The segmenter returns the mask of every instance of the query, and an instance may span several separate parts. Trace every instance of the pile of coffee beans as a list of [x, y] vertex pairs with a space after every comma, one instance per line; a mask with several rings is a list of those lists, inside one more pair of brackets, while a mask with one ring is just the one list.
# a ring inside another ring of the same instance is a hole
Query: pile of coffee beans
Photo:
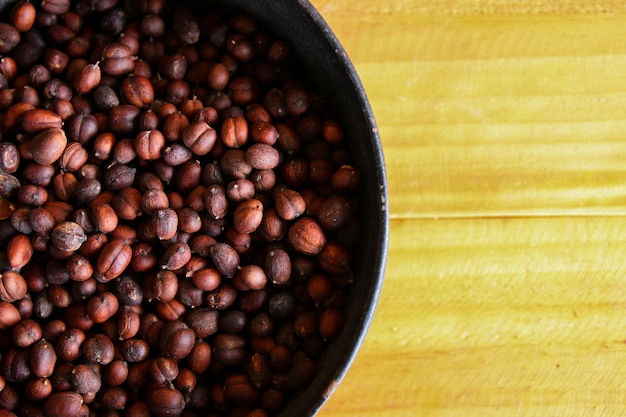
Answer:
[[328, 344], [342, 329], [346, 296], [353, 279], [350, 264], [359, 234], [357, 193], [359, 177], [345, 143], [343, 128], [329, 113], [327, 103], [302, 76], [292, 47], [250, 16], [215, 10], [202, 11], [175, 0], [18, 0], [0, 17], [0, 44], [0, 416], [49, 417], [104, 416], [262, 417], [277, 414], [291, 397], [308, 386], [322, 364], [317, 362]]

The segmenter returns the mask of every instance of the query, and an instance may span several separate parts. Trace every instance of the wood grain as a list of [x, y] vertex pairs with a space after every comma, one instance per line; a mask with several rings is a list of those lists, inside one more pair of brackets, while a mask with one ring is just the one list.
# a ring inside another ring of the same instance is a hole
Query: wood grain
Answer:
[[407, 12], [386, 20], [367, 15], [357, 22], [353, 15], [329, 19], [353, 60], [363, 82], [380, 125], [385, 154], [401, 175], [390, 175], [390, 200], [393, 216], [500, 215], [575, 213], [625, 213], [626, 209], [624, 194], [626, 143], [622, 140], [626, 124], [626, 17], [584, 16], [533, 16], [526, 19], [506, 16], [442, 16], [416, 16]]
[[623, 416], [626, 402], [626, 112], [626, 3], [616, 1], [384, 0], [312, 0], [350, 55], [366, 89], [379, 125], [388, 169], [391, 237], [385, 285], [373, 325], [352, 367], [319, 415], [323, 417], [374, 416], [482, 417], [487, 416]]

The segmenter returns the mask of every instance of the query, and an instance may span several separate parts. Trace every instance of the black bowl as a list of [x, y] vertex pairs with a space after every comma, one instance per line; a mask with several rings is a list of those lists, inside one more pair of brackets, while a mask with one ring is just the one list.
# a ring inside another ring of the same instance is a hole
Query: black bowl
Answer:
[[382, 287], [388, 244], [388, 221], [387, 186], [384, 161], [379, 134], [371, 108], [360, 80], [346, 52], [328, 25], [318, 12], [307, 0], [291, 1], [244, 0], [210, 0], [199, 4], [203, 6], [217, 5], [252, 15], [268, 30], [290, 42], [296, 53], [306, 81], [315, 87], [325, 98], [333, 115], [343, 126], [354, 163], [361, 174], [362, 182], [359, 197], [359, 206], [362, 231], [359, 247], [353, 261], [354, 283], [350, 288], [347, 302], [344, 329], [329, 345], [319, 362], [319, 371], [312, 384], [289, 401], [279, 417], [312, 416], [318, 412], [345, 374], [356, 355], [368, 331]]

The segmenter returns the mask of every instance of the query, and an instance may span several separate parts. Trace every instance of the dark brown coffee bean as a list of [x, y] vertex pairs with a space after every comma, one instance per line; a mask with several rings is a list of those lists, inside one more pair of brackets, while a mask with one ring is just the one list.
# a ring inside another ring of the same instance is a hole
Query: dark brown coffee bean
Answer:
[[163, 124], [163, 134], [166, 139], [171, 142], [177, 141], [182, 139], [182, 133], [187, 126], [189, 125], [189, 121], [186, 115], [185, 115], [180, 112], [176, 112], [176, 113], [169, 115], [165, 120]]
[[161, 332], [160, 341], [159, 343], [162, 354], [177, 360], [185, 358], [192, 350], [196, 340], [195, 332], [187, 326], [184, 322], [177, 320], [166, 323]]
[[5, 301], [0, 301], [0, 330], [6, 330], [13, 327], [21, 320], [21, 316], [17, 308], [9, 302]]
[[77, 223], [71, 222], [64, 222], [57, 225], [53, 230], [51, 236], [52, 244], [60, 250], [65, 251], [77, 251], [87, 238], [84, 231]]
[[194, 44], [198, 42], [201, 32], [196, 17], [193, 13], [181, 10], [174, 13], [173, 20], [173, 25], [174, 31], [182, 43], [186, 44]]
[[8, 265], [15, 271], [20, 271], [22, 267], [28, 264], [32, 257], [34, 250], [29, 237], [23, 234], [17, 234], [10, 238], [6, 247], [6, 254]]
[[218, 271], [224, 276], [231, 277], [235, 274], [239, 266], [240, 259], [238, 253], [229, 245], [225, 243], [218, 243], [210, 248], [210, 255], [213, 263]]
[[164, 56], [160, 61], [160, 73], [166, 78], [170, 80], [180, 80], [184, 79], [186, 74], [188, 65], [187, 60], [185, 56], [180, 54], [175, 54]]
[[10, 52], [17, 46], [21, 39], [20, 33], [15, 27], [10, 24], [6, 23], [0, 23], [0, 54], [6, 54]]
[[117, 298], [113, 293], [107, 292], [103, 292], [91, 298], [87, 305], [87, 313], [92, 320], [96, 323], [103, 323], [117, 313], [119, 306], [119, 302]]
[[201, 375], [205, 373], [208, 369], [211, 363], [212, 350], [210, 345], [205, 341], [201, 340], [197, 340], [195, 345], [190, 353], [186, 358], [186, 362], [190, 370], [197, 375]]
[[[135, 131], [141, 111], [138, 107], [128, 104], [124, 104], [114, 107], [112, 107], [109, 113], [109, 122], [111, 130], [114, 132], [126, 135], [131, 134]], [[104, 69], [104, 62], [103, 64], [102, 63]]]
[[240, 149], [230, 149], [224, 153], [224, 154], [220, 160], [220, 167], [225, 176], [230, 179], [245, 178], [252, 172], [252, 168], [245, 158], [245, 152]]
[[214, 219], [220, 219], [226, 216], [228, 209], [228, 202], [225, 189], [222, 185], [214, 184], [207, 188], [204, 194], [204, 206], [210, 217]]
[[11, 24], [20, 32], [27, 32], [33, 25], [35, 21], [36, 13], [36, 7], [29, 2], [25, 1], [19, 1], [11, 8], [10, 17]]
[[144, 131], [138, 134], [135, 139], [135, 151], [139, 157], [145, 160], [155, 160], [160, 158], [165, 145], [165, 139], [160, 131], [156, 130]]
[[185, 400], [183, 395], [180, 391], [161, 386], [150, 391], [148, 399], [149, 408], [152, 416], [161, 417], [177, 416], [181, 414], [185, 406]]
[[42, 329], [40, 325], [36, 321], [29, 319], [22, 319], [12, 330], [12, 339], [15, 344], [20, 347], [27, 347], [32, 345], [36, 342], [40, 340], [42, 336]]
[[94, 64], [88, 64], [83, 67], [74, 78], [73, 83], [74, 89], [80, 94], [85, 94], [91, 91], [97, 87], [100, 83], [101, 79], [101, 70], [98, 61]]
[[101, 381], [100, 377], [93, 369], [86, 365], [79, 364], [73, 367], [71, 373], [71, 377], [72, 383], [76, 391], [81, 394], [95, 393], [99, 391], [101, 387]]
[[120, 103], [118, 96], [112, 88], [106, 85], [101, 85], [96, 87], [93, 94], [94, 103], [99, 110], [107, 111], [119, 105]]
[[79, 170], [88, 160], [88, 153], [81, 143], [77, 142], [69, 142], [60, 157], [58, 161], [59, 166], [62, 170], [66, 171], [75, 172]]
[[25, 386], [24, 391], [26, 398], [32, 401], [37, 401], [37, 402], [45, 400], [52, 392], [53, 387], [49, 379], [45, 378], [35, 378], [27, 381]]
[[104, 48], [102, 52], [101, 65], [104, 72], [109, 75], [117, 76], [129, 73], [134, 69], [135, 63], [131, 49], [123, 43], [111, 43]]
[[239, 202], [253, 198], [256, 192], [255, 187], [253, 182], [245, 178], [242, 178], [229, 182], [226, 187], [226, 192], [229, 199], [234, 202]]
[[128, 365], [126, 361], [118, 359], [113, 361], [104, 367], [102, 371], [102, 379], [104, 383], [110, 386], [118, 386], [123, 384], [126, 380], [128, 376]]
[[149, 189], [143, 193], [141, 200], [141, 208], [147, 215], [152, 216], [157, 210], [169, 208], [169, 202], [168, 198], [166, 194], [163, 190], [159, 189]]
[[67, 139], [64, 131], [59, 128], [50, 128], [43, 130], [34, 137], [30, 143], [30, 152], [34, 160], [41, 165], [48, 165], [57, 161], [62, 154], [67, 144]]
[[223, 364], [229, 366], [241, 363], [245, 360], [246, 350], [246, 346], [245, 339], [241, 336], [235, 334], [223, 333], [218, 333], [214, 340], [213, 347], [214, 358]]
[[132, 249], [128, 243], [120, 239], [114, 239], [106, 244], [102, 249], [95, 266], [95, 278], [102, 282], [107, 282], [121, 275], [128, 266], [132, 258]]
[[123, 342], [120, 347], [121, 354], [125, 361], [129, 363], [133, 363], [145, 361], [148, 356], [150, 352], [150, 348], [149, 343], [142, 339], [128, 339]]
[[264, 143], [258, 143], [251, 146], [246, 152], [246, 161], [255, 169], [273, 169], [280, 163], [280, 157], [278, 151], [273, 147]]
[[[86, 144], [92, 141], [98, 134], [98, 121], [94, 115], [83, 111], [77, 110], [77, 114], [71, 116], [67, 122], [66, 129], [70, 138], [83, 144]], [[78, 98], [73, 98], [73, 100], [78, 100]], [[76, 103], [74, 103], [74, 107], [76, 108]]]
[[0, 172], [0, 197], [5, 198], [9, 198], [15, 195], [19, 190], [21, 185], [19, 180], [15, 177], [13, 175], [2, 172]]
[[336, 308], [328, 308], [321, 313], [319, 320], [319, 331], [322, 337], [326, 340], [331, 338], [337, 335], [343, 326], [343, 314], [340, 309]]
[[110, 190], [116, 192], [124, 188], [132, 186], [136, 172], [136, 168], [123, 164], [114, 164], [105, 170], [103, 184]]
[[81, 348], [84, 356], [89, 362], [96, 363], [103, 365], [107, 365], [113, 361], [115, 353], [115, 348], [110, 338], [103, 334], [97, 334], [86, 339], [83, 343]]
[[121, 310], [118, 314], [117, 320], [118, 330], [118, 336], [119, 340], [123, 340], [128, 339], [135, 337], [138, 333], [140, 328], [140, 321], [141, 319], [138, 313], [130, 309], [126, 308]]
[[91, 207], [91, 221], [95, 230], [104, 233], [109, 233], [113, 231], [117, 227], [118, 223], [118, 217], [113, 208], [108, 204], [98, 204]]
[[252, 123], [249, 130], [251, 137], [254, 142], [269, 145], [275, 144], [278, 138], [278, 132], [272, 123], [261, 121], [256, 122]]
[[154, 102], [154, 90], [150, 80], [142, 76], [130, 75], [123, 80], [121, 87], [121, 96], [127, 103], [138, 108], [146, 108]]
[[186, 311], [186, 306], [176, 299], [174, 299], [167, 302], [163, 302], [161, 301], [157, 302], [155, 308], [158, 318], [167, 322], [172, 321], [181, 320]]
[[195, 154], [201, 156], [208, 154], [213, 148], [217, 139], [217, 132], [204, 121], [197, 121], [199, 122], [194, 122], [183, 128], [181, 134], [181, 138], [184, 144]]
[[52, 183], [54, 193], [59, 200], [66, 202], [73, 201], [75, 198], [75, 193], [78, 182], [78, 180], [73, 173], [65, 172], [61, 172], [53, 178]]
[[[180, 193], [187, 193], [200, 185], [202, 170], [201, 163], [197, 160], [190, 160], [180, 167], [175, 174], [174, 183]], [[183, 206], [176, 207], [171, 203], [172, 208], [177, 209]]]
[[158, 300], [163, 302], [167, 302], [173, 300], [178, 290], [178, 279], [173, 272], [165, 270], [166, 271], [160, 271], [147, 277], [143, 287], [144, 291], [144, 296], [149, 300]]
[[82, 395], [76, 392], [68, 391], [63, 391], [59, 392], [56, 392], [50, 395], [45, 401], [43, 406], [46, 417], [78, 417], [80, 414], [81, 407], [83, 403], [83, 399]]
[[243, 291], [254, 290], [259, 290], [264, 288], [267, 282], [267, 277], [263, 269], [256, 265], [245, 265], [238, 271], [233, 281], [236, 286]]
[[295, 308], [296, 303], [295, 296], [290, 292], [286, 290], [282, 290], [275, 293], [271, 295], [269, 300], [268, 309], [270, 316], [278, 320], [285, 320], [291, 317]]
[[111, 203], [111, 206], [119, 218], [122, 219], [131, 221], [142, 215], [141, 203], [142, 195], [135, 187], [125, 187], [118, 192], [114, 197]]
[[161, 259], [161, 269], [176, 271], [184, 267], [191, 258], [191, 251], [189, 247], [186, 243], [180, 242], [175, 242], [167, 248], [163, 255]]
[[218, 323], [219, 329], [220, 331], [228, 333], [238, 333], [244, 330], [247, 324], [247, 320], [246, 316], [243, 312], [235, 310], [231, 310], [226, 312], [220, 316]]
[[268, 252], [265, 258], [265, 262], [264, 269], [269, 280], [275, 284], [281, 285], [287, 283], [291, 276], [292, 269], [291, 260], [288, 253], [284, 250], [280, 249], [275, 249]]
[[309, 217], [304, 217], [295, 222], [290, 228], [288, 234], [288, 241], [297, 251], [307, 255], [316, 255], [320, 253], [326, 243], [326, 237], [323, 231], [317, 222]]
[[[76, 186], [74, 194], [75, 200], [77, 206], [87, 206], [101, 194], [102, 190], [102, 184], [97, 179], [89, 178], [79, 180]], [[91, 217], [90, 210], [85, 208], [77, 210], [74, 214], [73, 220], [81, 226], [85, 232], [90, 233], [95, 230]]]
[[160, 240], [168, 240], [174, 237], [178, 228], [178, 217], [175, 211], [169, 208], [165, 208], [155, 211], [151, 219], [151, 224], [156, 236]]
[[289, 224], [277, 214], [275, 207], [271, 207], [266, 210], [258, 230], [263, 238], [267, 241], [279, 241], [285, 238], [288, 232]]
[[156, 357], [152, 362], [150, 368], [150, 376], [153, 381], [160, 385], [170, 383], [177, 378], [179, 373], [179, 369], [178, 364], [176, 360], [168, 357]]
[[61, 309], [69, 307], [73, 300], [70, 292], [65, 286], [59, 285], [51, 285], [47, 288], [46, 293], [48, 298], [54, 307]]
[[91, 277], [93, 273], [93, 267], [89, 259], [82, 255], [77, 253], [68, 258], [66, 266], [69, 277], [71, 280], [80, 282], [85, 281]]
[[221, 141], [227, 146], [231, 148], [238, 148], [243, 146], [247, 142], [248, 136], [248, 126], [247, 122], [243, 116], [237, 116], [233, 117], [229, 117], [224, 120], [221, 127]]
[[21, 158], [20, 153], [16, 145], [9, 142], [0, 142], [0, 170], [7, 174], [11, 174], [16, 172], [19, 166]]
[[23, 277], [19, 273], [12, 271], [5, 271], [0, 274], [0, 300], [8, 302], [13, 302], [24, 298], [27, 292], [27, 287], [26, 282]]
[[128, 399], [128, 394], [126, 390], [119, 387], [114, 387], [104, 386], [100, 391], [98, 395], [98, 399], [102, 406], [107, 409], [114, 410], [123, 410], [126, 406]]
[[193, 156], [193, 152], [188, 148], [184, 145], [179, 143], [174, 143], [168, 146], [163, 150], [162, 155], [163, 161], [167, 164], [174, 167], [182, 165], [191, 160]]
[[[81, 354], [81, 346], [85, 340], [85, 335], [83, 331], [72, 327], [62, 334], [56, 344], [56, 354], [59, 359], [66, 362], [70, 362], [76, 360]], [[39, 375], [43, 377], [47, 375]]]
[[261, 311], [251, 319], [249, 327], [252, 334], [256, 336], [262, 336], [264, 337], [272, 335], [275, 329], [274, 321], [267, 312]]
[[218, 319], [219, 315], [216, 310], [205, 308], [197, 308], [188, 312], [185, 318], [185, 322], [195, 333], [197, 339], [204, 339], [216, 333], [218, 329]]
[[239, 233], [248, 234], [253, 232], [260, 226], [263, 216], [263, 205], [261, 201], [257, 199], [252, 198], [238, 204], [234, 211], [233, 218], [233, 228]]

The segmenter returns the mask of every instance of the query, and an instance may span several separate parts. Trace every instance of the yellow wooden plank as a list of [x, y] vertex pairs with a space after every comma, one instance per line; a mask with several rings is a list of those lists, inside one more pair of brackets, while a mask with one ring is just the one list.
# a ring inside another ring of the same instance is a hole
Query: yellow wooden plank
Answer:
[[626, 264], [623, 260], [626, 249], [626, 219], [613, 217], [571, 218], [396, 220], [391, 221], [391, 241], [387, 274], [380, 303], [371, 329], [353, 366], [321, 412], [319, 417], [376, 416], [419, 416], [482, 417], [486, 415], [511, 416], [622, 416], [626, 401]]
[[[626, 125], [626, 15], [603, 14], [503, 16], [444, 13], [434, 16], [417, 10], [427, 2], [415, 0], [388, 4], [365, 4], [361, 13], [351, 13], [361, 2], [343, 1], [341, 7], [320, 1], [320, 8], [353, 59], [372, 104], [379, 125], [388, 167], [391, 214], [398, 217], [493, 216], [626, 213], [626, 201], [623, 184], [626, 180], [626, 143], [623, 139]], [[584, 2], [570, 2], [568, 7], [585, 9], [589, 5]], [[448, 11], [454, 6], [447, 1], [442, 7]], [[486, 2], [458, 2], [485, 6]]]
[[369, 13], [379, 15], [383, 17], [393, 16], [398, 13], [407, 12], [430, 15], [477, 15], [494, 14], [498, 15], [555, 14], [571, 15], [590, 14], [601, 14], [610, 15], [626, 11], [626, 5], [619, 0], [600, 0], [596, 1], [582, 0], [555, 0], [551, 1], [535, 0], [520, 0], [516, 1], [504, 0], [410, 0], [388, 1], [326, 0], [313, 0], [312, 2], [324, 13], [328, 15], [339, 13], [354, 15], [361, 13]]

